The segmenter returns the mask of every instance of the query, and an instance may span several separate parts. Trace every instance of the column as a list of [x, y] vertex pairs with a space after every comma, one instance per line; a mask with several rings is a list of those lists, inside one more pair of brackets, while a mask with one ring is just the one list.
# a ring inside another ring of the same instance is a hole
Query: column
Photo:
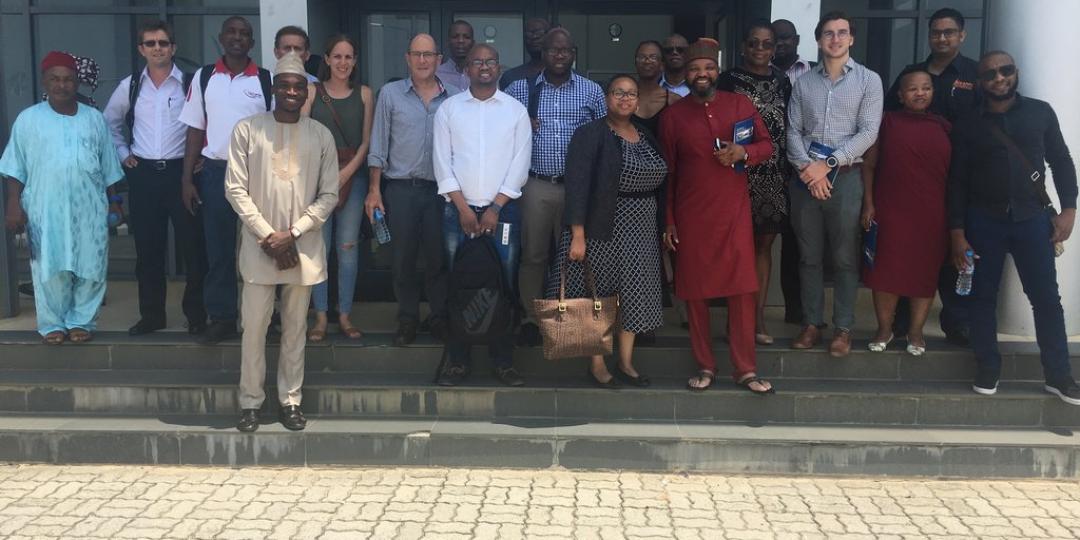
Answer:
[[275, 65], [275, 57], [273, 53], [274, 45], [274, 36], [281, 27], [289, 25], [296, 25], [307, 30], [308, 22], [307, 1], [287, 0], [260, 0], [260, 40], [259, 44], [264, 66], [272, 72]]
[[[987, 50], [1002, 49], [1013, 55], [1020, 72], [1019, 91], [1024, 95], [1049, 102], [1056, 111], [1066, 143], [1075, 157], [1080, 151], [1080, 103], [1076, 101], [1075, 90], [1080, 84], [1080, 71], [1061, 68], [1069, 63], [1069, 49], [1046, 46], [1047, 36], [1067, 36], [1075, 33], [1075, 21], [1080, 19], [1080, 2], [1053, 0], [994, 0], [989, 3], [987, 15]], [[1032, 336], [1035, 332], [1031, 307], [1024, 294], [1014, 267], [1011, 263], [1006, 265], [998, 307], [999, 332]], [[1066, 242], [1064, 254], [1057, 259], [1058, 282], [1065, 312], [1066, 329], [1069, 335], [1080, 334], [1080, 280], [1075, 279], [1080, 271], [1080, 242], [1075, 230], [1073, 238]], [[1047, 189], [1056, 207], [1060, 208], [1052, 180], [1052, 175], [1048, 174]]]

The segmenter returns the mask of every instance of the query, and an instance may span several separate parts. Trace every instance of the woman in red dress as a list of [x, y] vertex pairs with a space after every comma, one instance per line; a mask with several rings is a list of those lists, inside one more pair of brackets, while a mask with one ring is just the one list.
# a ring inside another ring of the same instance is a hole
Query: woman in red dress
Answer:
[[946, 120], [927, 111], [933, 99], [933, 87], [929, 72], [913, 69], [902, 74], [898, 95], [904, 110], [884, 113], [877, 143], [864, 155], [863, 178], [865, 187], [862, 220], [863, 228], [869, 231], [872, 221], [878, 223], [877, 246], [873, 264], [864, 268], [863, 282], [872, 290], [878, 324], [877, 334], [868, 346], [872, 352], [884, 351], [893, 338], [891, 330], [899, 297], [911, 297], [911, 319], [906, 352], [918, 356], [924, 354], [926, 345], [923, 331], [936, 291], [939, 271], [947, 254], [946, 187], [951, 151], [949, 135], [950, 125]]

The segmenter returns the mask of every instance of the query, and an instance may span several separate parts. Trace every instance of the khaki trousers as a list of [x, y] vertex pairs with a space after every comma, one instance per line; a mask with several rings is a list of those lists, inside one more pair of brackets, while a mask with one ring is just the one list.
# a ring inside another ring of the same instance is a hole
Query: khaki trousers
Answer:
[[530, 321], [534, 320], [532, 299], [543, 298], [544, 277], [549, 265], [553, 246], [557, 246], [564, 228], [563, 215], [565, 204], [565, 191], [563, 185], [535, 178], [530, 176], [520, 200], [522, 218], [521, 231], [522, 242], [519, 275], [519, 289], [525, 320]]
[[[239, 401], [241, 409], [257, 409], [261, 407], [265, 398], [264, 386], [266, 375], [266, 336], [274, 306], [276, 285], [266, 285], [243, 283], [241, 309], [244, 328], [242, 339], [242, 359], [239, 392]], [[280, 311], [282, 332], [277, 372], [278, 402], [284, 406], [301, 404], [301, 391], [304, 375], [304, 353], [306, 342], [307, 316], [312, 286], [282, 284]]]

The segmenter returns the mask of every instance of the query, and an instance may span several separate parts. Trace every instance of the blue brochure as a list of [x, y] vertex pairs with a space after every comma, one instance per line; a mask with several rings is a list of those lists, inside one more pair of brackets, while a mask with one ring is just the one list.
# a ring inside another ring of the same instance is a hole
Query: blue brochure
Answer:
[[866, 267], [870, 269], [874, 267], [876, 252], [878, 232], [879, 228], [876, 220], [871, 220], [870, 229], [864, 232], [863, 241], [863, 261]]
[[[754, 133], [754, 123], [752, 117], [735, 123], [733, 131], [733, 142], [741, 146], [746, 146], [752, 142]], [[745, 169], [745, 162], [740, 162], [735, 164], [735, 170], [742, 173]]]

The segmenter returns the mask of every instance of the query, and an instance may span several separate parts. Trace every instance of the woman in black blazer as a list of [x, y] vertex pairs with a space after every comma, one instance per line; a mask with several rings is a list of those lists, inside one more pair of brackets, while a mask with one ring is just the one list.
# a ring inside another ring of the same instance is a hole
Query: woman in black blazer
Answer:
[[565, 189], [566, 196], [565, 223], [570, 228], [563, 233], [558, 254], [548, 275], [547, 297], [558, 297], [560, 267], [568, 263], [567, 297], [587, 297], [582, 260], [588, 258], [596, 280], [597, 293], [601, 296], [620, 295], [620, 328], [616, 335], [620, 357], [613, 376], [602, 356], [594, 356], [587, 374], [596, 386], [617, 389], [620, 380], [635, 386], [649, 386], [649, 379], [633, 368], [632, 357], [635, 334], [652, 331], [662, 325], [661, 266], [658, 226], [656, 220], [658, 190], [668, 171], [652, 133], [633, 124], [631, 117], [637, 109], [639, 88], [635, 79], [628, 75], [616, 75], [608, 84], [606, 94], [607, 116], [579, 127], [573, 135], [566, 158]]

